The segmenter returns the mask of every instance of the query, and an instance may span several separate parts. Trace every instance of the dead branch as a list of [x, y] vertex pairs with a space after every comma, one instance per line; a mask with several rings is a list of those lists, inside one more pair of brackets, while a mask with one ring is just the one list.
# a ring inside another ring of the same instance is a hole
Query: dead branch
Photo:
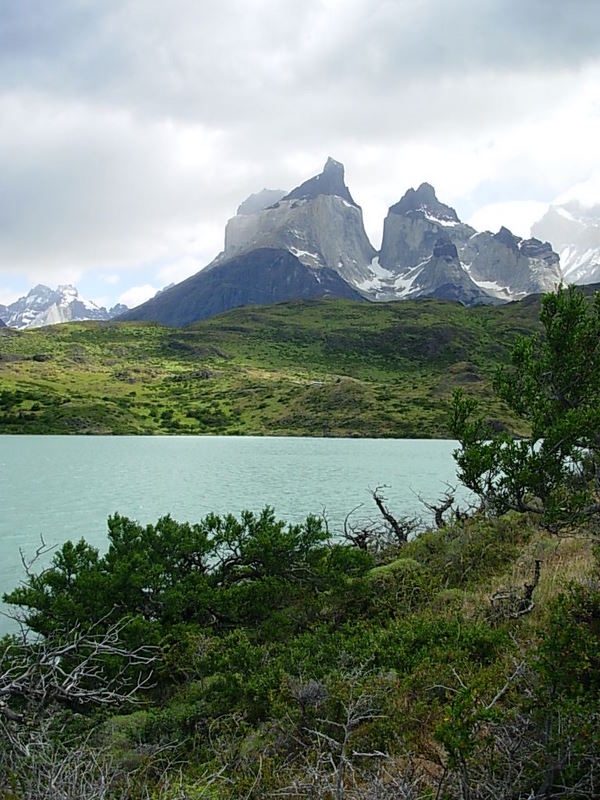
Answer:
[[532, 596], [534, 590], [538, 584], [540, 578], [541, 564], [541, 560], [536, 559], [535, 562], [533, 582], [525, 584], [521, 590], [514, 588], [507, 591], [496, 593], [490, 597], [493, 618], [500, 619], [511, 618], [515, 619], [525, 615], [531, 612], [535, 606]]
[[20, 749], [27, 748], [18, 734], [19, 725], [31, 730], [42, 719], [47, 709], [56, 706], [83, 708], [95, 705], [115, 705], [136, 702], [138, 691], [151, 687], [152, 667], [157, 659], [157, 649], [143, 646], [131, 650], [123, 644], [122, 635], [130, 620], [125, 619], [104, 628], [106, 618], [85, 630], [77, 625], [67, 631], [32, 641], [22, 636], [10, 638], [0, 653], [0, 729], [8, 740]]
[[[40, 534], [40, 545], [36, 550], [33, 556], [29, 558], [26, 557], [22, 548], [19, 548], [20, 559], [24, 570], [28, 578], [32, 576], [32, 567], [36, 564], [39, 559], [56, 548], [57, 544], [51, 545], [47, 545], [42, 534]], [[37, 574], [43, 574], [43, 571]]]
[[399, 519], [392, 515], [386, 505], [387, 498], [381, 494], [381, 490], [387, 488], [384, 484], [371, 491], [371, 495], [379, 510], [382, 516], [392, 532], [397, 545], [401, 545], [407, 542], [410, 534], [415, 532], [421, 521], [415, 517], [410, 518], [404, 517]]
[[443, 528], [446, 523], [444, 519], [444, 514], [454, 505], [455, 499], [456, 488], [447, 484], [447, 489], [437, 503], [429, 503], [425, 501], [421, 495], [417, 495], [421, 503], [430, 511], [434, 513], [434, 518], [437, 529]]

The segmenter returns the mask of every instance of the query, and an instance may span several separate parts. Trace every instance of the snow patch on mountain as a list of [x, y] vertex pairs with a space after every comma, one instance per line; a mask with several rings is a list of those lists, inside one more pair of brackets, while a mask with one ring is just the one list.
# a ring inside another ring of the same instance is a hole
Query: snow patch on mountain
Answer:
[[542, 218], [532, 226], [532, 234], [548, 239], [559, 253], [563, 280], [567, 283], [584, 284], [600, 282], [600, 204], [591, 205], [576, 199], [571, 199], [561, 205], [551, 205]]
[[7, 306], [0, 306], [0, 318], [9, 327], [19, 329], [36, 328], [70, 321], [107, 320], [124, 311], [126, 307], [119, 305], [109, 310], [81, 296], [74, 285], [60, 285], [54, 290], [42, 284], [38, 284], [24, 296]]

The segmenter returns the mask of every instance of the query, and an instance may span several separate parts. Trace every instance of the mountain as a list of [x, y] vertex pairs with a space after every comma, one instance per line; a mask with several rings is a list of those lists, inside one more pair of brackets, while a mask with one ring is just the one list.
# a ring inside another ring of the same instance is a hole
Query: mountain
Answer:
[[561, 280], [559, 260], [549, 244], [536, 239], [522, 240], [503, 227], [496, 234], [479, 232], [461, 221], [454, 209], [438, 200], [432, 185], [424, 183], [407, 191], [398, 202], [391, 206], [385, 219], [382, 245], [379, 254], [370, 243], [363, 225], [362, 212], [345, 183], [343, 164], [329, 157], [321, 173], [307, 180], [289, 192], [265, 189], [247, 198], [226, 225], [224, 249], [206, 268], [182, 283], [164, 291], [141, 306], [123, 315], [122, 319], [151, 319], [178, 327], [244, 304], [269, 303], [305, 297], [361, 296], [366, 299], [380, 301], [428, 297], [457, 301], [465, 305], [493, 304], [552, 289]]
[[77, 289], [71, 285], [60, 285], [55, 291], [47, 286], [40, 284], [29, 291], [27, 295], [7, 306], [0, 306], [0, 318], [7, 326], [18, 329], [35, 328], [70, 321], [99, 320], [107, 320], [125, 311], [126, 307], [120, 304], [107, 311], [104, 307], [100, 307], [94, 303], [81, 297]]
[[553, 250], [551, 245], [536, 238], [524, 239], [514, 235], [506, 227], [501, 227], [497, 234], [486, 232], [476, 234], [459, 244], [462, 261], [471, 278], [482, 288], [496, 297], [505, 300], [521, 299], [527, 295], [552, 291], [561, 281], [561, 274], [559, 256]]
[[[257, 248], [285, 249], [298, 257], [303, 264], [314, 269], [329, 268], [334, 270], [346, 281], [355, 285], [371, 276], [369, 266], [376, 253], [365, 232], [361, 209], [354, 201], [344, 182], [344, 166], [329, 157], [321, 173], [303, 183], [279, 199], [257, 210], [256, 194], [244, 202], [236, 214], [226, 225], [224, 250], [208, 268], [213, 268], [225, 260]], [[265, 200], [265, 189], [259, 196]]]
[[333, 297], [362, 300], [361, 295], [340, 277], [337, 272], [327, 267], [316, 269], [309, 267], [287, 249], [257, 248], [233, 257], [203, 270], [180, 283], [162, 292], [138, 307], [120, 316], [120, 320], [149, 320], [172, 326], [183, 326], [243, 305], [265, 305], [292, 299], [309, 299]]
[[560, 205], [551, 205], [543, 217], [532, 226], [532, 234], [549, 240], [559, 253], [563, 278], [566, 283], [585, 284], [600, 282], [600, 205], [588, 207], [576, 199]]
[[[535, 239], [522, 240], [503, 227], [498, 233], [478, 232], [460, 220], [454, 209], [440, 202], [431, 184], [423, 183], [417, 190], [409, 189], [398, 203], [390, 207], [385, 220], [381, 252], [371, 280], [360, 286], [378, 299], [392, 299], [396, 293], [402, 296], [443, 296], [469, 304], [519, 299], [528, 294], [551, 290], [561, 279], [558, 257], [549, 244]], [[447, 269], [437, 260], [435, 273], [437, 285], [430, 278], [425, 283], [414, 280], [427, 267], [431, 273], [431, 260], [439, 242], [450, 241], [455, 247], [458, 267], [454, 258], [445, 261]]]
[[[0, 328], [6, 327], [6, 325], [2, 319], [0, 317]], [[0, 306], [1, 309], [3, 307], [1, 306]]]

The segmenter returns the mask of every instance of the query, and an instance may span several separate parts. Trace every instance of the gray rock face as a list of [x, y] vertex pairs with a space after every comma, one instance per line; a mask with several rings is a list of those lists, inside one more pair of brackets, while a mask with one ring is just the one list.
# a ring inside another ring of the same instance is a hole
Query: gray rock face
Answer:
[[75, 287], [70, 285], [62, 285], [55, 290], [41, 284], [30, 290], [26, 296], [20, 298], [9, 306], [0, 308], [0, 315], [7, 326], [18, 329], [32, 328], [71, 321], [100, 320], [108, 320], [126, 307], [118, 306], [109, 311], [81, 297]]
[[600, 282], [600, 205], [589, 207], [582, 206], [577, 200], [563, 205], [551, 206], [543, 217], [532, 226], [532, 235], [549, 240], [559, 253], [563, 279], [566, 283], [585, 284]]
[[464, 242], [460, 248], [461, 261], [473, 280], [492, 295], [505, 300], [519, 299], [529, 294], [551, 291], [561, 282], [559, 259], [549, 243], [534, 239], [523, 240], [513, 234], [503, 226], [497, 234], [486, 232], [474, 235]]
[[256, 212], [238, 214], [227, 222], [225, 234], [225, 247], [223, 253], [208, 267], [213, 268], [223, 261], [257, 248], [286, 249], [311, 268], [333, 268], [346, 281], [356, 285], [370, 276], [369, 265], [377, 253], [368, 240], [364, 227], [361, 209], [354, 202], [344, 182], [343, 165], [329, 158], [322, 173], [302, 184], [280, 200]]
[[475, 232], [473, 228], [460, 222], [454, 209], [442, 203], [437, 199], [433, 187], [424, 182], [417, 190], [409, 189], [398, 203], [390, 207], [384, 223], [382, 246], [379, 261], [382, 267], [397, 272], [401, 272], [426, 260], [433, 254], [434, 245], [440, 237], [448, 236], [453, 242], [462, 242]]
[[473, 281], [461, 266], [456, 246], [447, 237], [442, 237], [435, 243], [432, 255], [418, 270], [409, 291], [406, 296], [410, 298], [419, 297], [434, 297], [442, 299], [452, 300], [468, 305], [494, 303], [493, 299]]
[[443, 234], [434, 241], [431, 255], [417, 264], [409, 267], [398, 273], [382, 268], [376, 262], [371, 266], [377, 276], [370, 287], [365, 284], [360, 288], [369, 291], [375, 300], [414, 299], [424, 297], [433, 297], [460, 302], [465, 305], [486, 304], [498, 302], [472, 280], [462, 266], [459, 259], [457, 248], [447, 235]]
[[[373, 278], [372, 283], [378, 299], [389, 298], [389, 288], [401, 279], [406, 285], [415, 268], [428, 263], [429, 274], [433, 275], [430, 261], [440, 240], [449, 240], [456, 247], [460, 271], [454, 273], [458, 293], [466, 298], [473, 297], [475, 302], [485, 301], [486, 296], [505, 301], [520, 298], [527, 294], [549, 291], [560, 281], [559, 261], [551, 246], [536, 239], [522, 240], [503, 227], [497, 234], [476, 232], [472, 227], [461, 222], [454, 209], [440, 202], [430, 184], [423, 184], [416, 190], [410, 189], [399, 202], [390, 208], [384, 224], [384, 232], [379, 264], [388, 275], [380, 277], [379, 284]], [[436, 271], [441, 281], [442, 272]], [[450, 290], [448, 297], [456, 293]], [[465, 284], [464, 275], [469, 279]], [[479, 287], [476, 293], [473, 286]], [[397, 281], [390, 280], [393, 275]]]

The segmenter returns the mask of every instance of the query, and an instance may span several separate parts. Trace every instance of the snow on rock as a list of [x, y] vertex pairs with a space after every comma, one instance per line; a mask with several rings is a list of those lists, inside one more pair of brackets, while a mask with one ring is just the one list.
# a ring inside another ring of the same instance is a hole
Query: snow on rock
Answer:
[[543, 217], [531, 227], [533, 235], [549, 240], [559, 253], [563, 280], [567, 283], [584, 284], [600, 282], [600, 204], [588, 206], [577, 200], [573, 199], [563, 204], [550, 206]]
[[33, 328], [71, 321], [100, 320], [106, 320], [125, 309], [121, 307], [113, 313], [82, 297], [74, 285], [60, 285], [54, 290], [44, 285], [39, 284], [28, 292], [28, 294], [6, 307], [2, 314], [2, 319], [7, 326], [19, 329]]

